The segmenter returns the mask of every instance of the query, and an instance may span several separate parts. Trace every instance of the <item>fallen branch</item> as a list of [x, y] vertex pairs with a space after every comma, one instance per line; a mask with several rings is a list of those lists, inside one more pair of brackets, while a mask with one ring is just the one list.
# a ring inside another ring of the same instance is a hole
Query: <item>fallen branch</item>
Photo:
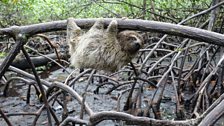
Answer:
[[137, 125], [141, 125], [158, 126], [189, 126], [193, 126], [197, 125], [200, 118], [187, 120], [183, 121], [179, 121], [163, 120], [157, 120], [152, 118], [144, 117], [139, 117], [131, 115], [126, 113], [113, 111], [104, 111], [96, 113], [95, 113], [91, 116], [90, 117], [90, 124], [88, 125], [95, 125], [99, 123], [104, 120], [121, 120], [125, 121], [130, 124]]
[[[57, 56], [54, 52], [53, 54], [49, 54], [44, 56], [31, 57], [31, 61], [34, 63], [35, 67], [46, 65], [47, 63], [53, 60], [57, 60], [58, 57]], [[22, 59], [14, 60], [11, 65], [20, 69], [29, 69], [30, 67], [26, 59], [24, 58], [20, 58]], [[62, 56], [62, 58], [66, 56], [63, 54], [62, 54], [61, 58]], [[45, 58], [48, 57], [50, 58]]]

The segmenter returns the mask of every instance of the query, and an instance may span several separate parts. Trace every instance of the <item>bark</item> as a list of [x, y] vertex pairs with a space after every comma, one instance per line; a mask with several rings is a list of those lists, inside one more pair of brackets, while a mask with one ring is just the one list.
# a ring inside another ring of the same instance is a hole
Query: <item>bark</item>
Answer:
[[223, 106], [224, 102], [224, 99], [220, 104], [219, 102], [219, 106], [218, 104], [210, 113], [209, 112], [207, 116], [205, 116], [205, 118], [200, 122], [199, 126], [203, 126], [208, 125], [208, 126], [213, 125], [214, 125], [214, 124], [220, 117], [224, 115], [224, 104]]

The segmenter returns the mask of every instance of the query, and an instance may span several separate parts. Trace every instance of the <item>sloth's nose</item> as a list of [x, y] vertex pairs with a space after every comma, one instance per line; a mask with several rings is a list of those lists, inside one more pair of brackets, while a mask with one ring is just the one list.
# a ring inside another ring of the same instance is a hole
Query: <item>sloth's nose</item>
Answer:
[[135, 43], [135, 49], [138, 50], [140, 49], [141, 45], [139, 43]]

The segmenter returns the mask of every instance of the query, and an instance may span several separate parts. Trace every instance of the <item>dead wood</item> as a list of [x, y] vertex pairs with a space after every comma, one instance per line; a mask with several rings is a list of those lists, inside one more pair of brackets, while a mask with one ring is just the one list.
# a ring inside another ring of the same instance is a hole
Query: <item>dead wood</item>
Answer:
[[[31, 60], [35, 66], [36, 67], [45, 65], [52, 60], [57, 60], [58, 58], [56, 54], [54, 52], [53, 54], [49, 54], [44, 56], [31, 57]], [[26, 59], [24, 58], [23, 58], [13, 61], [11, 65], [18, 68], [23, 70], [26, 69], [30, 69], [30, 67]], [[64, 56], [65, 58], [65, 54], [61, 54], [61, 57], [59, 57], [63, 59]], [[48, 57], [50, 58], [45, 58]]]

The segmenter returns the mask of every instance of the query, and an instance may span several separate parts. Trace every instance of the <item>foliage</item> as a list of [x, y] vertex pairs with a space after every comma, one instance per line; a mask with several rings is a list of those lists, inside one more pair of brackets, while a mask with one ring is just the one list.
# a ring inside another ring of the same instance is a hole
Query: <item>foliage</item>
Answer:
[[0, 27], [6, 27], [14, 25], [20, 25], [31, 24], [41, 22], [45, 22], [53, 20], [57, 20], [66, 19], [69, 17], [82, 18], [110, 17], [117, 17], [140, 18], [156, 20], [164, 21], [169, 22], [178, 22], [187, 16], [207, 8], [210, 6], [211, 0], [194, 0], [190, 1], [174, 0], [150, 0], [152, 1], [145, 0], [145, 7], [144, 4], [144, 0], [141, 1], [137, 0], [84, 0], [67, 1], [65, 0], [0, 0]]
[[8, 53], [2, 52], [0, 52], [0, 58], [4, 58], [7, 54]]

